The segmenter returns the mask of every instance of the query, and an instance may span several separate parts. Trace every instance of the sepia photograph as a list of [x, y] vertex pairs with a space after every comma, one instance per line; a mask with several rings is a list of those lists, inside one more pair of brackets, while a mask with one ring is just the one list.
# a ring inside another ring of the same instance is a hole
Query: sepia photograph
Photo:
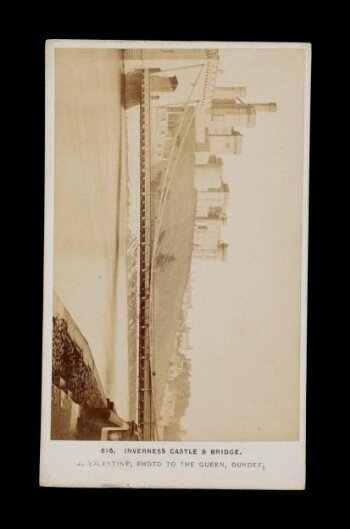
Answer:
[[43, 356], [45, 364], [43, 406], [48, 409], [49, 441], [98, 441], [111, 448], [115, 441], [203, 443], [304, 443], [305, 398], [308, 136], [309, 45], [272, 45], [161, 43], [91, 43], [84, 41], [52, 41], [47, 69], [47, 90], [49, 94], [46, 175], [48, 201], [46, 205], [46, 274], [45, 291], [47, 295]]

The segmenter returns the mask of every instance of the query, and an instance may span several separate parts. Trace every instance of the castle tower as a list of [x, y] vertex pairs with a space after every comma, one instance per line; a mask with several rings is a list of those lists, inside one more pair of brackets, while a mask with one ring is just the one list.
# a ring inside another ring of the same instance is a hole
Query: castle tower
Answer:
[[214, 154], [231, 154], [240, 155], [242, 151], [242, 141], [243, 135], [238, 131], [237, 131], [232, 127], [225, 128], [221, 127], [210, 127], [208, 133], [209, 151]]
[[210, 125], [214, 126], [219, 124], [229, 126], [234, 126], [254, 127], [256, 122], [256, 113], [255, 106], [250, 104], [243, 104], [238, 102], [234, 99], [221, 99], [217, 100], [213, 100], [212, 104]]
[[222, 211], [225, 211], [228, 205], [230, 192], [228, 184], [222, 181], [220, 186], [213, 188], [203, 189], [197, 191], [197, 200], [196, 217], [207, 217], [209, 212], [210, 212], [211, 208], [221, 208]]
[[195, 178], [194, 180], [196, 189], [199, 191], [201, 190], [206, 191], [210, 188], [220, 188], [222, 183], [222, 179], [223, 163], [221, 158], [218, 158], [214, 155], [209, 155], [207, 162], [203, 164], [196, 164], [195, 169]]
[[216, 125], [220, 124], [224, 125], [254, 127], [256, 123], [256, 112], [276, 112], [276, 103], [266, 103], [250, 104], [242, 103], [235, 99], [214, 99], [211, 108], [211, 117], [209, 125]]
[[193, 257], [196, 259], [216, 261], [223, 261], [227, 260], [228, 248], [228, 244], [220, 240], [215, 247], [198, 246], [197, 244], [194, 244], [193, 249]]

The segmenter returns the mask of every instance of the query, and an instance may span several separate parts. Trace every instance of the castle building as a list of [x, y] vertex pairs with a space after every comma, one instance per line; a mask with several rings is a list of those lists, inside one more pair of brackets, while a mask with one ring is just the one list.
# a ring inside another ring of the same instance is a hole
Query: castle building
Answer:
[[194, 232], [194, 247], [201, 248], [216, 248], [218, 243], [221, 239], [221, 222], [214, 220], [210, 221], [203, 217], [203, 220], [197, 217]]
[[168, 133], [167, 122], [167, 114], [165, 109], [161, 107], [152, 107], [150, 115], [151, 121], [151, 151], [152, 163], [156, 163], [164, 159], [164, 145], [165, 139]]
[[167, 122], [168, 132], [173, 135], [175, 134], [178, 127], [181, 121], [182, 116], [184, 112], [185, 108], [183, 105], [173, 105], [175, 106], [170, 106], [166, 107], [167, 117]]
[[207, 217], [209, 211], [213, 208], [221, 208], [224, 212], [229, 202], [229, 186], [221, 181], [220, 187], [210, 188], [205, 190], [201, 190], [197, 192], [197, 202], [196, 217]]
[[195, 186], [198, 191], [206, 191], [210, 188], [220, 188], [222, 181], [222, 170], [223, 164], [222, 159], [208, 153], [208, 156], [201, 160], [205, 163], [196, 163], [195, 170]]
[[198, 246], [194, 243], [193, 252], [193, 258], [197, 259], [206, 260], [225, 261], [227, 258], [228, 244], [220, 240], [215, 247], [203, 246]]
[[219, 62], [219, 50], [215, 49], [193, 48], [193, 49], [149, 48], [143, 49], [132, 49], [124, 50], [124, 67], [127, 72], [132, 69], [139, 68], [161, 68], [169, 71], [184, 68], [192, 70], [193, 80], [194, 83], [198, 72], [202, 71], [195, 85], [192, 99], [197, 102], [203, 110], [210, 107], [214, 93]]
[[196, 148], [197, 152], [206, 152], [213, 155], [224, 154], [233, 155], [240, 155], [242, 151], [242, 143], [243, 135], [232, 127], [230, 126], [218, 124], [212, 124], [211, 126], [206, 128], [205, 135], [205, 139], [204, 143], [197, 143]]
[[213, 249], [217, 248], [218, 244], [221, 240], [221, 226], [227, 224], [227, 217], [222, 207], [210, 207], [207, 216], [196, 216], [194, 230], [194, 246], [197, 250], [200, 248]]
[[209, 129], [208, 139], [209, 141], [209, 149], [211, 153], [220, 154], [231, 154], [240, 155], [242, 151], [242, 141], [243, 135], [232, 127], [228, 130], [223, 131], [219, 129], [216, 130], [212, 128]]
[[276, 103], [268, 103], [248, 104], [244, 103], [240, 100], [234, 98], [232, 99], [213, 99], [209, 116], [209, 121], [207, 124], [214, 127], [219, 124], [226, 125], [234, 127], [239, 126], [250, 127], [254, 127], [256, 123], [256, 116], [257, 112], [276, 112]]
[[166, 160], [169, 158], [175, 135], [184, 112], [184, 105], [178, 106], [151, 106], [151, 137], [152, 147], [151, 149], [152, 163], [155, 163]]

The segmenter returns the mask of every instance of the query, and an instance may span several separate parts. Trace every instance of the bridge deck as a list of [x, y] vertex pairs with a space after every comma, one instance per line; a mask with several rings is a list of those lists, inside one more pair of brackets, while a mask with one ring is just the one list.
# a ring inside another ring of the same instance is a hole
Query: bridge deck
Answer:
[[150, 146], [151, 142], [150, 131], [150, 77], [149, 70], [145, 69], [142, 73], [141, 87], [140, 132], [140, 162], [141, 166], [140, 177], [140, 283], [139, 294], [140, 298], [139, 305], [139, 350], [138, 421], [143, 440], [151, 440], [155, 438], [154, 431], [154, 417], [152, 399], [152, 378], [150, 360], [150, 331], [149, 327], [150, 305], [151, 256], [151, 159]]

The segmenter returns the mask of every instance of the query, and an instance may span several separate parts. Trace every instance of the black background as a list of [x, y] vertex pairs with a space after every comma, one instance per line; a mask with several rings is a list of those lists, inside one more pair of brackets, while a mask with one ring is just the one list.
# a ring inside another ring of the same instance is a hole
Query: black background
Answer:
[[[255, 518], [258, 523], [291, 521], [299, 506], [327, 508], [329, 503], [332, 462], [338, 459], [332, 432], [338, 429], [334, 409], [330, 404], [331, 395], [330, 384], [336, 377], [334, 358], [335, 344], [330, 339], [329, 330], [334, 312], [327, 299], [333, 290], [330, 269], [336, 245], [330, 222], [329, 205], [335, 202], [339, 193], [331, 156], [335, 131], [324, 110], [324, 102], [329, 93], [325, 88], [334, 65], [326, 18], [316, 21], [312, 12], [310, 17], [296, 5], [261, 6], [259, 11], [247, 4], [231, 6], [220, 5], [218, 10], [204, 5], [193, 6], [192, 16], [188, 12], [188, 7], [177, 4], [163, 4], [160, 21], [153, 18], [154, 5], [142, 9], [131, 3], [121, 8], [117, 3], [112, 11], [105, 5], [86, 6], [73, 20], [71, 6], [50, 5], [51, 14], [47, 16], [43, 7], [36, 13], [21, 14], [23, 26], [14, 25], [13, 43], [16, 50], [16, 60], [11, 63], [17, 83], [11, 81], [6, 88], [13, 91], [21, 109], [14, 125], [15, 153], [8, 176], [20, 196], [15, 211], [22, 214], [20, 229], [14, 233], [19, 240], [19, 291], [12, 313], [22, 320], [15, 339], [22, 340], [20, 365], [16, 346], [13, 357], [16, 371], [21, 370], [24, 382], [14, 391], [19, 398], [16, 410], [21, 409], [21, 426], [25, 435], [19, 437], [19, 448], [13, 459], [20, 461], [19, 470], [15, 476], [17, 493], [19, 489], [30, 502], [30, 511], [39, 513], [42, 507], [50, 507], [50, 521], [70, 522], [86, 514], [107, 515], [108, 524], [122, 523], [120, 515], [125, 516], [123, 523], [152, 523], [158, 519], [164, 523], [186, 522], [186, 510], [195, 507], [197, 515], [214, 516], [218, 524], [224, 509], [228, 509], [230, 525], [242, 520], [245, 525]], [[305, 491], [193, 491], [90, 489], [52, 489], [39, 487], [39, 444], [40, 440], [43, 265], [44, 173], [44, 55], [45, 39], [118, 39], [312, 42], [312, 72], [309, 258], [308, 312], [307, 436], [307, 486]], [[164, 516], [159, 513], [160, 507], [171, 505]], [[81, 18], [86, 11], [90, 17], [89, 23]], [[69, 508], [73, 511], [72, 518], [66, 514]]]

